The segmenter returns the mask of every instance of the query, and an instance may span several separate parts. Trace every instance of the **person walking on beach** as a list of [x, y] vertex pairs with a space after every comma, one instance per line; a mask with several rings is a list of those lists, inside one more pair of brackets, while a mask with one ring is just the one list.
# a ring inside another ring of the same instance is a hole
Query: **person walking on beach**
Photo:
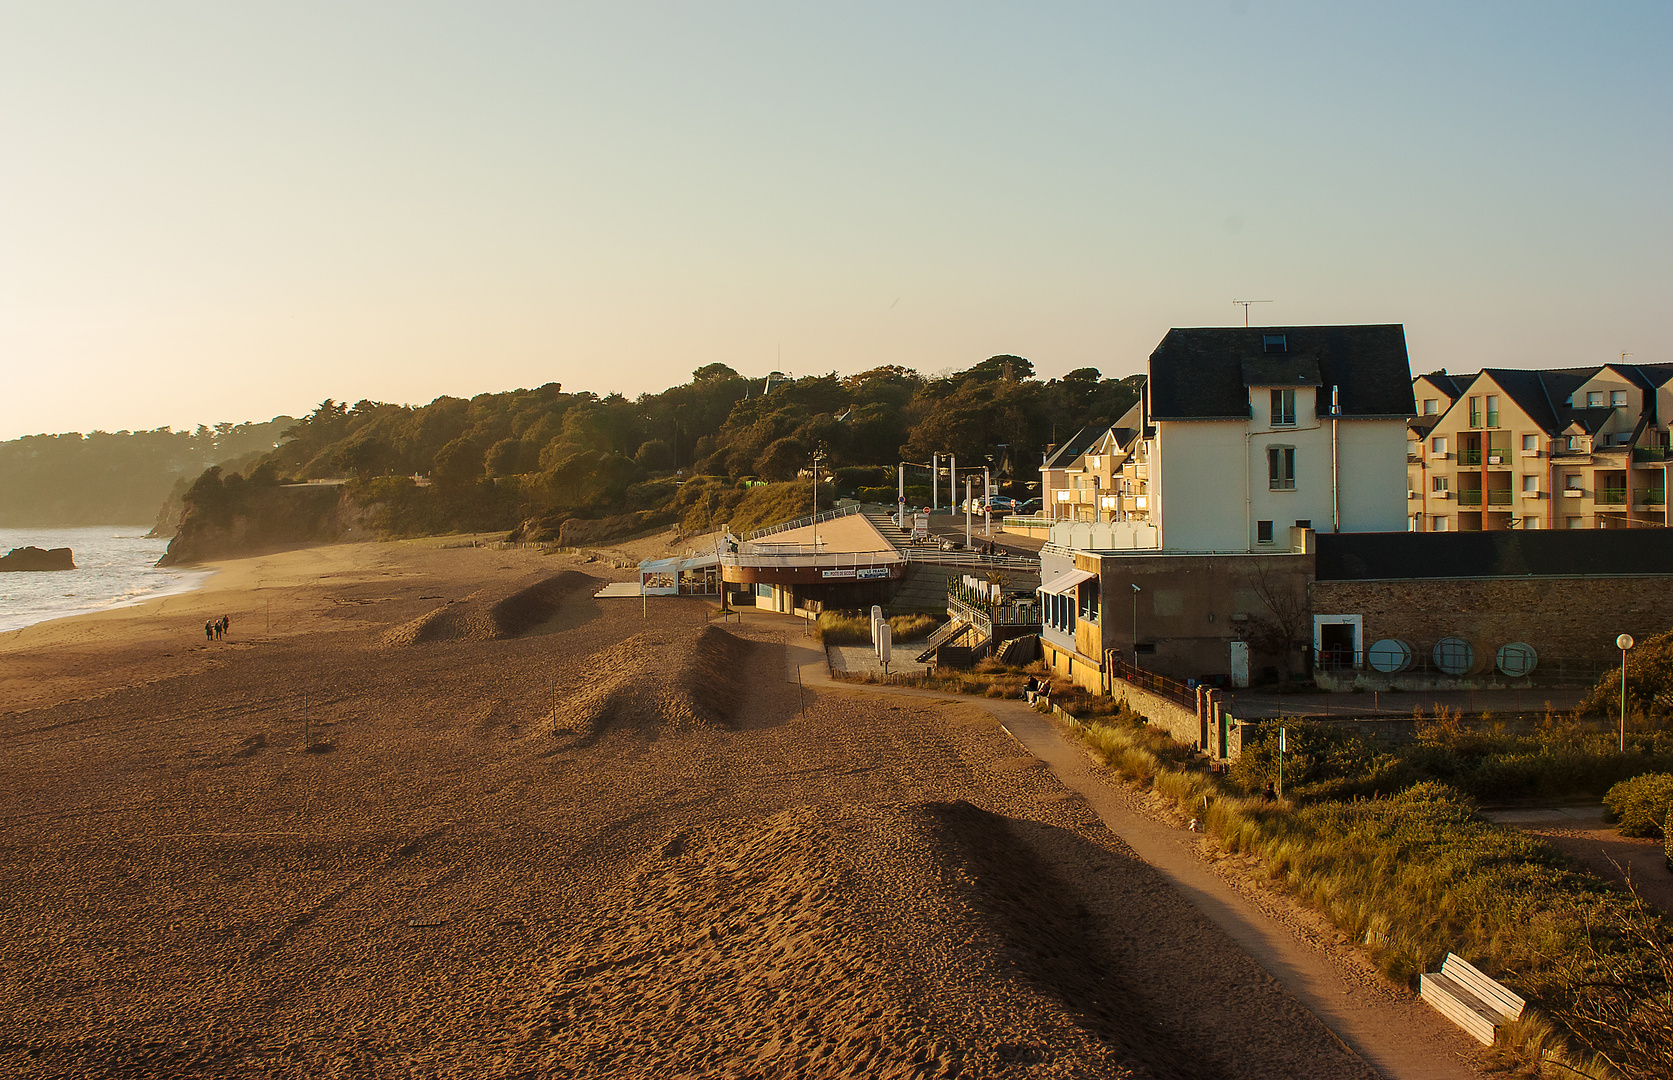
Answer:
[[230, 615], [223, 615], [221, 619], [222, 631], [224, 635], [230, 633]]
[[207, 641], [213, 642], [215, 635], [215, 626], [213, 622], [206, 622], [204, 627]]

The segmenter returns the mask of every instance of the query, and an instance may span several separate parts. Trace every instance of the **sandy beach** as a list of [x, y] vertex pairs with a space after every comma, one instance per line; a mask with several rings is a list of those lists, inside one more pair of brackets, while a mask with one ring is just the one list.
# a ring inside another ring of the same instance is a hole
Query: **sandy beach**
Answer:
[[[0, 1073], [28, 1076], [1370, 1077], [1370, 1071], [985, 713], [963, 702], [797, 689], [778, 629], [711, 625], [707, 604], [682, 599], [594, 600], [603, 581], [631, 577], [601, 561], [426, 542], [332, 546], [225, 563], [205, 589], [150, 605], [34, 626], [0, 639], [0, 890]], [[228, 639], [206, 643], [202, 622], [229, 614]]]

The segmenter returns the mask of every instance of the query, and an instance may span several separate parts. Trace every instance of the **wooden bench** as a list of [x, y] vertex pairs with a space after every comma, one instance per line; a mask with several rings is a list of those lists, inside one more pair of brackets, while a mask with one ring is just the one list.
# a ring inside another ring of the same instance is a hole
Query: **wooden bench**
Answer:
[[1498, 1026], [1519, 1018], [1526, 1004], [1524, 1000], [1456, 955], [1448, 953], [1440, 973], [1423, 973], [1420, 979], [1421, 997], [1485, 1045], [1493, 1045]]

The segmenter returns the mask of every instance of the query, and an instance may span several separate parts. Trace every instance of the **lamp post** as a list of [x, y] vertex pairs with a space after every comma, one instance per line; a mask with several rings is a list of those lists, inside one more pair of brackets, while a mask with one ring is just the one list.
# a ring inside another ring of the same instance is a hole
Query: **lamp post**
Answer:
[[1624, 754], [1625, 746], [1626, 686], [1627, 652], [1636, 644], [1630, 634], [1620, 634], [1615, 641], [1622, 654], [1620, 708], [1620, 732], [1619, 751]]
[[1140, 666], [1138, 658], [1138, 645], [1136, 629], [1137, 619], [1137, 601], [1141, 588], [1135, 583], [1131, 583], [1132, 609], [1133, 666], [1136, 670]]

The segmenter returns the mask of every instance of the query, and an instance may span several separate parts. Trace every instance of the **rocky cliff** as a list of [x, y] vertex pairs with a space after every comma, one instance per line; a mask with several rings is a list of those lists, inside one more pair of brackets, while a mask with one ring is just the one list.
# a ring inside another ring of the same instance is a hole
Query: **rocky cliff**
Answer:
[[32, 546], [14, 549], [4, 556], [0, 556], [0, 572], [19, 571], [46, 571], [75, 570], [71, 548], [42, 549]]

